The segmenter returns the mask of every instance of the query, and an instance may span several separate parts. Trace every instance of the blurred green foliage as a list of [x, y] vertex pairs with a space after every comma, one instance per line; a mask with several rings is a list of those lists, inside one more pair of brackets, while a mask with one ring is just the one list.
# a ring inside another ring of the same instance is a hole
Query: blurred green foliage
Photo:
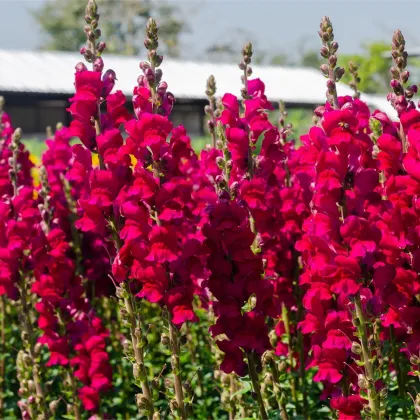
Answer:
[[[152, 16], [159, 22], [160, 52], [168, 56], [177, 56], [179, 52], [179, 45], [180, 35], [188, 28], [179, 14], [176, 6], [163, 1], [158, 2], [150, 0], [135, 1], [129, 0], [97, 0], [101, 17], [99, 25], [107, 45], [107, 52], [128, 55], [137, 55], [142, 52], [145, 26], [148, 19]], [[77, 51], [87, 40], [81, 26], [81, 17], [85, 15], [86, 0], [48, 0], [33, 12], [34, 17], [47, 37], [44, 48], [48, 50]]]

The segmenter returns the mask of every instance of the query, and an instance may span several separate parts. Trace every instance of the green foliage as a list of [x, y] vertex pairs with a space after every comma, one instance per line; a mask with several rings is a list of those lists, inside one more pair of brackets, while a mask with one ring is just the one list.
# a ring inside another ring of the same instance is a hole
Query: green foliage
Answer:
[[4, 383], [0, 377], [1, 386], [0, 393], [2, 392], [3, 404], [3, 414], [4, 418], [17, 418], [20, 416], [20, 412], [17, 406], [19, 384], [17, 380], [16, 361], [18, 351], [21, 345], [18, 319], [16, 309], [14, 306], [6, 302], [5, 307], [5, 317], [4, 322], [5, 326], [4, 331], [5, 344], [4, 348], [1, 348], [0, 360], [4, 361], [5, 372], [4, 379]]
[[[373, 42], [363, 46], [364, 53], [357, 55], [347, 55], [343, 54], [339, 55], [339, 61], [343, 67], [347, 68], [349, 61], [353, 61], [358, 67], [358, 71], [361, 81], [359, 85], [360, 91], [367, 93], [386, 93], [389, 89], [389, 83], [391, 79], [389, 72], [390, 64], [390, 59], [386, 58], [386, 54], [389, 53], [390, 47], [388, 43], [382, 42]], [[351, 77], [350, 73], [346, 72], [343, 78], [343, 82], [347, 84], [351, 81]]]
[[[178, 56], [180, 35], [186, 30], [185, 22], [179, 17], [177, 8], [171, 4], [163, 2], [156, 2], [149, 0], [138, 1], [124, 0], [97, 0], [100, 11], [101, 19], [100, 27], [107, 44], [107, 52], [128, 55], [137, 55], [142, 51], [145, 26], [148, 19], [152, 16], [156, 19], [159, 25], [159, 32], [162, 43], [160, 47], [161, 52], [168, 56]], [[80, 26], [80, 17], [84, 15], [87, 0], [49, 0], [32, 14], [47, 36], [45, 48], [49, 50], [76, 51], [86, 42], [86, 37]]]

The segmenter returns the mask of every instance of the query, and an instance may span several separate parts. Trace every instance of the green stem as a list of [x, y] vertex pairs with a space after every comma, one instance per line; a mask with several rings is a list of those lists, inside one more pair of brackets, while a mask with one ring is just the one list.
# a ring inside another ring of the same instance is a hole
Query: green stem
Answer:
[[126, 290], [124, 301], [126, 311], [127, 311], [129, 323], [130, 333], [135, 360], [140, 372], [140, 380], [142, 392], [146, 402], [146, 409], [148, 418], [151, 419], [154, 411], [152, 394], [150, 386], [147, 378], [147, 374], [144, 363], [144, 353], [140, 341], [142, 332], [137, 318], [132, 300], [132, 296], [130, 291]]
[[251, 352], [247, 352], [247, 358], [248, 362], [249, 374], [253, 387], [254, 392], [255, 392], [260, 413], [262, 420], [269, 420], [266, 412], [259, 382], [258, 374], [256, 370], [254, 358], [254, 354]]
[[273, 382], [273, 386], [276, 398], [279, 408], [280, 412], [280, 416], [282, 420], [288, 420], [288, 415], [287, 413], [284, 394], [280, 384], [279, 373], [277, 366], [277, 365], [274, 359], [273, 358], [270, 362], [270, 366], [272, 374]]
[[170, 344], [172, 355], [171, 360], [171, 364], [174, 377], [174, 384], [175, 396], [178, 408], [179, 415], [183, 420], [187, 418], [185, 406], [184, 401], [184, 396], [182, 384], [181, 374], [180, 359], [180, 347], [178, 337], [178, 331], [171, 321], [169, 319], [169, 334]]
[[237, 389], [234, 376], [233, 373], [229, 375], [229, 382], [230, 402], [230, 406], [231, 410], [229, 412], [229, 418], [230, 420], [234, 420], [236, 417], [236, 406], [235, 399], [231, 397], [236, 393]]
[[[292, 343], [292, 338], [290, 330], [290, 326], [288, 312], [287, 308], [283, 302], [282, 307], [282, 318], [286, 334], [288, 341], [288, 361], [290, 369], [290, 372], [293, 373], [294, 363]], [[292, 374], [290, 380], [292, 399], [295, 404], [297, 403], [296, 387], [296, 383], [295, 379]]]
[[80, 420], [81, 418], [79, 403], [79, 400], [77, 394], [77, 388], [76, 383], [74, 377], [74, 373], [72, 369], [68, 369], [67, 374], [68, 380], [70, 384], [72, 395], [72, 401], [71, 405], [75, 419], [76, 420]]
[[38, 407], [41, 419], [49, 419], [49, 412], [45, 400], [45, 396], [40, 374], [41, 370], [39, 363], [37, 361], [37, 357], [35, 351], [35, 346], [36, 340], [30, 316], [30, 310], [27, 303], [27, 295], [26, 284], [24, 275], [20, 274], [18, 285], [19, 285], [20, 297], [23, 321], [22, 324], [26, 339], [24, 340], [32, 363], [32, 376], [34, 383], [37, 399], [39, 400]]
[[[398, 387], [398, 394], [400, 398], [402, 403], [405, 403], [406, 393], [405, 380], [405, 376], [400, 364], [400, 356], [398, 346], [396, 342], [393, 324], [390, 327], [390, 337], [392, 353], [393, 361], [394, 366], [396, 371]], [[404, 419], [408, 418], [407, 410], [406, 405], [402, 404], [403, 414]]]
[[305, 365], [305, 360], [303, 340], [303, 336], [301, 331], [299, 329], [298, 333], [298, 337], [299, 359], [299, 375], [301, 382], [301, 386], [303, 398], [303, 415], [305, 419], [309, 418], [308, 415], [309, 408], [308, 407], [308, 402], [306, 382]]
[[364, 365], [366, 378], [368, 382], [368, 399], [371, 412], [372, 418], [376, 420], [380, 420], [381, 418], [380, 400], [375, 388], [375, 375], [371, 352], [368, 343], [368, 335], [366, 321], [361, 302], [360, 296], [357, 294], [355, 301], [356, 314], [359, 324], [357, 327], [362, 348], [362, 354]]

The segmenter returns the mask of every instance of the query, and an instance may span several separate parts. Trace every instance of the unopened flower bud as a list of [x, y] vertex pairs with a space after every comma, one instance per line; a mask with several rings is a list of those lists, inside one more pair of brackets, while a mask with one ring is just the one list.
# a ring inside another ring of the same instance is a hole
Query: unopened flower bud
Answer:
[[328, 61], [331, 67], [334, 68], [336, 65], [337, 61], [337, 57], [335, 55], [331, 55], [328, 59]]
[[161, 344], [165, 346], [168, 346], [170, 344], [170, 340], [168, 335], [164, 333], [162, 333], [161, 336]]
[[93, 56], [93, 54], [91, 50], [89, 49], [87, 49], [85, 53], [83, 55], [86, 61], [90, 62], [92, 60]]
[[328, 77], [329, 75], [329, 68], [327, 64], [322, 64], [320, 67], [320, 69], [324, 76]]
[[285, 361], [281, 361], [278, 366], [278, 368], [279, 372], [283, 372], [287, 369], [287, 365]]
[[139, 65], [140, 69], [144, 72], [148, 69], [150, 69], [150, 65], [147, 61], [143, 61], [139, 63]]
[[386, 398], [388, 394], [388, 389], [387, 387], [383, 387], [380, 391], [380, 395], [382, 400], [386, 399]]
[[79, 62], [75, 67], [76, 72], [80, 72], [87, 71], [87, 67], [86, 66], [83, 62]]
[[170, 379], [169, 378], [165, 378], [164, 381], [165, 388], [173, 388], [173, 381]]
[[174, 412], [178, 410], [178, 402], [177, 404], [176, 400], [171, 400], [169, 403], [169, 405], [171, 412]]
[[149, 84], [152, 85], [155, 83], [155, 75], [152, 69], [151, 68], [147, 68], [144, 73]]
[[35, 393], [36, 390], [34, 381], [32, 380], [28, 380], [27, 387], [29, 391], [29, 392], [34, 393]]
[[215, 179], [216, 183], [219, 184], [225, 183], [225, 179], [224, 179], [223, 175], [217, 175]]
[[191, 383], [189, 381], [185, 381], [183, 384], [183, 388], [187, 391], [189, 391], [187, 392], [191, 391]]
[[323, 58], [328, 58], [329, 54], [329, 52], [328, 48], [324, 46], [320, 49], [320, 53]]
[[414, 365], [420, 365], [420, 358], [418, 356], [414, 355], [413, 354], [410, 358], [410, 363]]
[[362, 350], [361, 345], [357, 342], [352, 342], [351, 350], [352, 352], [353, 353], [358, 355], [361, 354]]
[[359, 374], [358, 377], [358, 386], [362, 389], [367, 389], [369, 386], [369, 384], [366, 378], [363, 374]]
[[101, 57], [97, 57], [94, 61], [93, 66], [94, 71], [98, 72], [102, 72], [104, 67], [104, 62], [102, 58]]
[[262, 355], [262, 359], [261, 359], [263, 366], [269, 365], [270, 363], [274, 361], [273, 354], [273, 352], [271, 351], [267, 351]]
[[138, 408], [143, 410], [147, 408], [148, 406], [148, 401], [146, 397], [142, 394], [140, 393], [135, 395], [136, 400], [136, 404]]
[[406, 83], [408, 81], [410, 73], [408, 72], [410, 71], [403, 71], [401, 74], [401, 79], [403, 83]]
[[106, 43], [104, 42], [99, 42], [97, 45], [97, 50], [100, 54], [101, 53], [106, 49]]
[[399, 81], [395, 79], [392, 79], [390, 83], [390, 87], [395, 90], [400, 89], [401, 87], [401, 85]]
[[336, 82], [330, 79], [328, 80], [327, 81], [327, 88], [329, 92], [329, 93], [333, 93], [334, 92], [336, 88]]
[[231, 193], [235, 198], [238, 195], [240, 187], [240, 185], [238, 181], [235, 181], [231, 184], [230, 189]]
[[222, 169], [225, 167], [225, 159], [224, 161], [223, 157], [219, 156], [216, 159], [216, 163], [219, 168]]
[[21, 415], [22, 415], [22, 420], [31, 420], [31, 418], [30, 413], [26, 410], [24, 411], [23, 411]]
[[54, 400], [49, 403], [49, 407], [50, 411], [54, 414], [56, 411], [58, 407], [59, 402], [58, 400]]
[[335, 79], [336, 82], [340, 81], [344, 74], [345, 74], [345, 70], [343, 67], [337, 66], [334, 71]]

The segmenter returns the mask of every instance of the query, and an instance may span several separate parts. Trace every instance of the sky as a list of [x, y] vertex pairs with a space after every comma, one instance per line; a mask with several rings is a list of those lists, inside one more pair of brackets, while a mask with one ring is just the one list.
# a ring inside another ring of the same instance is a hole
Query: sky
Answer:
[[[400, 29], [405, 36], [408, 49], [420, 47], [420, 33], [417, 28], [420, 15], [420, 0], [333, 0], [327, 1], [304, 0], [168, 0], [177, 4], [190, 29], [189, 33], [182, 37], [182, 56], [197, 59], [204, 57], [206, 48], [212, 44], [225, 42], [229, 39], [237, 49], [247, 40], [254, 42], [254, 50], [268, 51], [272, 54], [287, 54], [294, 59], [299, 56], [298, 51], [319, 49], [318, 29], [320, 18], [324, 15], [331, 17], [334, 27], [335, 38], [339, 43], [341, 52], [348, 54], [361, 52], [363, 43], [379, 40], [390, 42], [393, 30]], [[40, 7], [46, 0], [0, 0], [0, 48], [32, 50], [42, 47], [43, 37], [42, 33], [31, 16], [30, 10]]]

